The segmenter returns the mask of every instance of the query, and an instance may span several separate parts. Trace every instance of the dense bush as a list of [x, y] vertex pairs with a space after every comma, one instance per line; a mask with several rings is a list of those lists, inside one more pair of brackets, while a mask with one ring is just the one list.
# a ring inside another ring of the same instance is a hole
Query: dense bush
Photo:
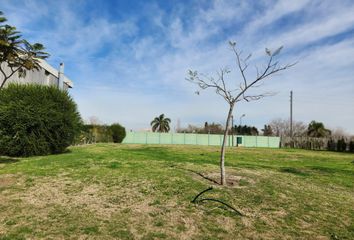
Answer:
[[335, 141], [331, 138], [331, 139], [328, 140], [327, 146], [327, 150], [332, 151], [336, 151], [336, 145], [337, 145]]
[[126, 132], [124, 127], [117, 123], [115, 123], [111, 125], [110, 128], [112, 136], [112, 139], [114, 143], [121, 143], [125, 137], [126, 136]]
[[354, 153], [354, 140], [351, 140], [349, 144], [349, 151], [353, 153]]
[[109, 126], [108, 125], [88, 124], [86, 125], [84, 125], [82, 130], [85, 135], [86, 139], [86, 143], [90, 143], [103, 142], [103, 143], [112, 142], [112, 134]]
[[76, 139], [76, 144], [80, 144], [101, 143], [105, 143], [110, 142], [121, 143], [125, 137], [126, 135], [125, 128], [116, 122], [115, 124], [109, 125], [89, 124], [83, 125], [80, 136]]
[[0, 90], [0, 155], [18, 156], [44, 155], [64, 152], [65, 150], [73, 141], [80, 128], [81, 123], [81, 119], [75, 103], [66, 91], [62, 91], [54, 87], [50, 87], [37, 85], [9, 85], [7, 88]]
[[344, 139], [345, 138], [342, 138], [338, 140], [337, 143], [337, 150], [338, 152], [342, 152], [346, 151], [347, 144], [346, 143]]

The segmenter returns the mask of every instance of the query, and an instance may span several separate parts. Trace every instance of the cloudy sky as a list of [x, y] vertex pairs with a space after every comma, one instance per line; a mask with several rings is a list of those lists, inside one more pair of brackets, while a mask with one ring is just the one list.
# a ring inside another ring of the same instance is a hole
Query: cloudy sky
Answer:
[[154, 117], [162, 113], [171, 118], [173, 127], [179, 118], [182, 127], [190, 124], [203, 125], [205, 121], [224, 123], [227, 112], [227, 103], [212, 91], [206, 90], [196, 95], [197, 87], [185, 80], [189, 68], [213, 76], [220, 67], [229, 67], [232, 71], [227, 80], [230, 86], [238, 86], [241, 79], [235, 64], [235, 58], [228, 45], [229, 40], [235, 41], [244, 54], [253, 53], [248, 77], [251, 81], [254, 77], [254, 64], [261, 68], [266, 62], [265, 47], [273, 49], [283, 45], [284, 49], [278, 57], [279, 62], [284, 64], [299, 61], [296, 66], [265, 81], [254, 93], [272, 91], [278, 94], [255, 102], [240, 102], [234, 110], [235, 122], [244, 113], [243, 123], [261, 128], [273, 118], [289, 118], [289, 91], [294, 91], [294, 120], [307, 122], [312, 120], [323, 121], [328, 128], [342, 127], [348, 132], [354, 134], [354, 0], [341, 0], [253, 1], [201, 1], [187, 1], [171, 0], [149, 1], [43, 0], [0, 0], [0, 10], [4, 12], [10, 24], [15, 25], [29, 41], [43, 43], [51, 55], [49, 63], [55, 67], [64, 61], [66, 74], [76, 85], [70, 92], [77, 103], [83, 118], [98, 117], [102, 123], [120, 122], [128, 129], [139, 130], [147, 128]]

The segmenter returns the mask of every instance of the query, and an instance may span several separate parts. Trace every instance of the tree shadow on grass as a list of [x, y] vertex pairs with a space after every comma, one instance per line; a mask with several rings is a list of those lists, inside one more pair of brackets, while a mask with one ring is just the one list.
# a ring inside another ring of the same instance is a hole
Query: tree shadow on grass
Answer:
[[15, 158], [5, 157], [0, 156], [0, 164], [7, 164], [19, 162], [20, 160]]
[[293, 174], [301, 176], [309, 176], [310, 174], [303, 169], [291, 167], [281, 167], [279, 170], [280, 172]]

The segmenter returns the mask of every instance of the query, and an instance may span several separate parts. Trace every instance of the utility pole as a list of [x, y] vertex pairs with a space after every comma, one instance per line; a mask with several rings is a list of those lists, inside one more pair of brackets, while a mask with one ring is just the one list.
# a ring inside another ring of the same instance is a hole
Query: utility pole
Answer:
[[239, 124], [241, 127], [242, 123], [242, 118], [246, 116], [247, 115], [243, 114], [240, 116]]
[[293, 91], [290, 91], [290, 136], [292, 139], [293, 135]]
[[231, 116], [232, 122], [231, 128], [232, 138], [232, 148], [234, 145], [234, 119], [233, 115]]

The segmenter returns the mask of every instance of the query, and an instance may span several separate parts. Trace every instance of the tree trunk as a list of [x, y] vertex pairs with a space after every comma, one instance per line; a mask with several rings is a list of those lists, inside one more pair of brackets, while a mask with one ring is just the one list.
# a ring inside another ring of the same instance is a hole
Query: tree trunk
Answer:
[[220, 169], [221, 179], [220, 181], [221, 185], [225, 185], [226, 183], [225, 165], [225, 156], [226, 144], [230, 122], [234, 105], [232, 104], [230, 104], [229, 110], [226, 122], [225, 130], [224, 132], [223, 141], [221, 149], [220, 164]]
[[4, 78], [4, 79], [0, 86], [0, 90], [3, 88], [5, 84], [8, 79], [8, 77], [7, 79], [5, 75]]

